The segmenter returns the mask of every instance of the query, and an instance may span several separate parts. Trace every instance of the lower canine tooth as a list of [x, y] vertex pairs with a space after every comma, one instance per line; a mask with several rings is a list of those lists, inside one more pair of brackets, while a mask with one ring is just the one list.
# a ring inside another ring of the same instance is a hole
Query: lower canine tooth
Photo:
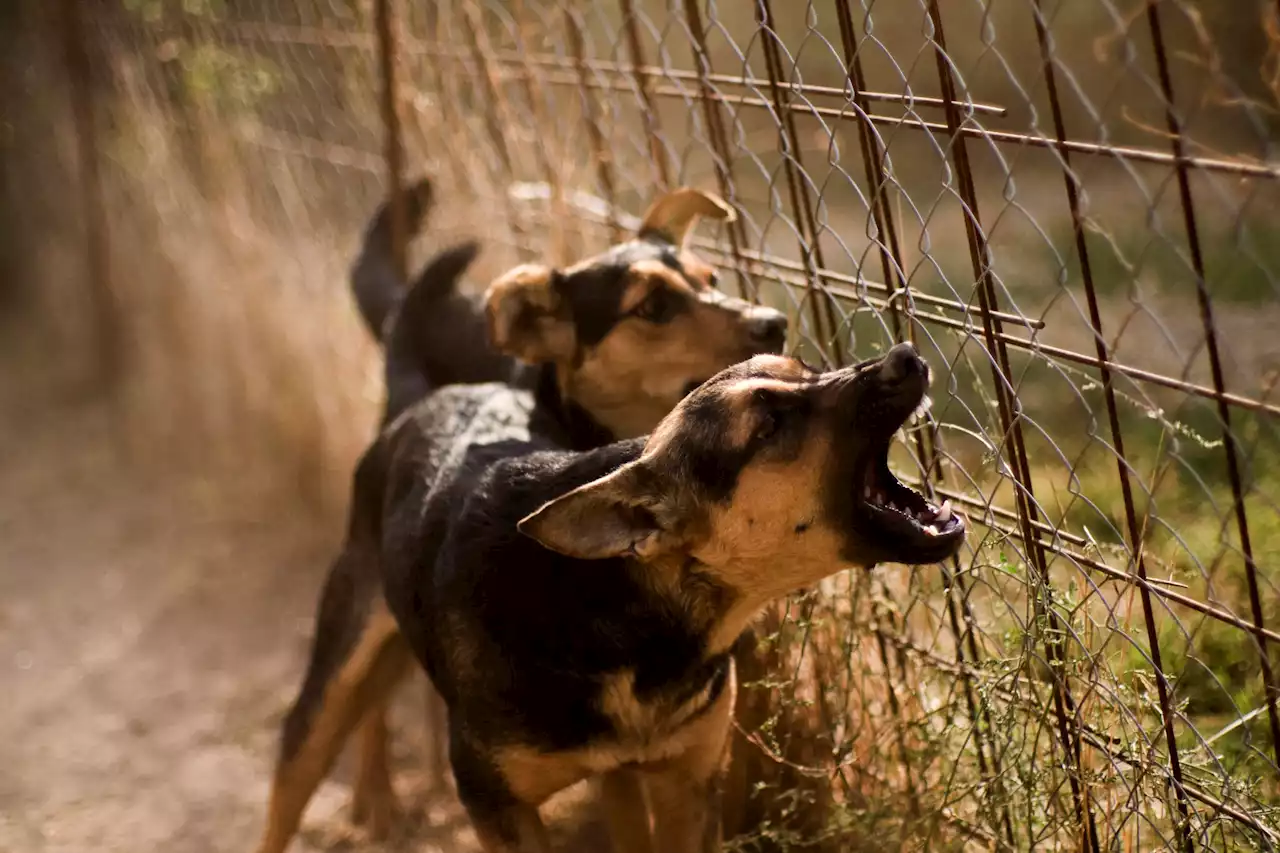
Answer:
[[924, 525], [923, 529], [926, 534], [933, 536], [939, 535], [939, 530], [932, 524]]
[[949, 499], [943, 503], [936, 516], [936, 521], [940, 523], [944, 523], [950, 519], [952, 514], [951, 509], [951, 504]]

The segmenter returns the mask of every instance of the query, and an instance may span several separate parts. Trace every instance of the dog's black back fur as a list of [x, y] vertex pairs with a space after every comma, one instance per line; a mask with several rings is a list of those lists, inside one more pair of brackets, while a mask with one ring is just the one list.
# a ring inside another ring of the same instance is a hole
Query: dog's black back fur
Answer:
[[[617, 734], [598, 702], [605, 677], [632, 669], [636, 699], [686, 701], [706, 689], [708, 706], [728, 681], [729, 653], [706, 658], [704, 632], [633, 573], [634, 565], [623, 559], [579, 560], [555, 553], [517, 531], [517, 521], [542, 506], [548, 495], [565, 493], [638, 458], [644, 444], [640, 438], [581, 453], [564, 451], [552, 437], [559, 428], [544, 423], [525, 392], [496, 384], [446, 388], [411, 409], [382, 436], [379, 451], [392, 474], [386, 484], [381, 558], [386, 599], [413, 651], [447, 702], [465, 740], [490, 744], [511, 743], [548, 751], [573, 750]], [[482, 758], [455, 754], [459, 784], [485, 784]], [[485, 661], [481, 668], [468, 665], [470, 659]]]

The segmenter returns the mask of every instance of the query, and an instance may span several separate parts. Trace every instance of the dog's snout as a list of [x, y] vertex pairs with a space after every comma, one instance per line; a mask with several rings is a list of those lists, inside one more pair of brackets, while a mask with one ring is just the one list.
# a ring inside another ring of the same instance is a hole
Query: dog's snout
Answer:
[[754, 307], [746, 319], [748, 333], [754, 342], [775, 351], [781, 348], [785, 343], [788, 322], [786, 316], [777, 310], [761, 307]]
[[913, 344], [906, 342], [895, 345], [884, 356], [880, 369], [880, 378], [884, 381], [890, 383], [897, 383], [914, 377], [926, 375], [928, 368]]

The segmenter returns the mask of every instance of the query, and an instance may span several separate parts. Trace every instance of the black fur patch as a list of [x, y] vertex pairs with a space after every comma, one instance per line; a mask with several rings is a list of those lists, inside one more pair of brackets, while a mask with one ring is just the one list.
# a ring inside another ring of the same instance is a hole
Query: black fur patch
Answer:
[[628, 284], [628, 272], [632, 266], [642, 261], [655, 259], [684, 276], [684, 271], [672, 245], [648, 240], [636, 240], [615, 247], [597, 258], [595, 263], [564, 278], [560, 284], [561, 292], [568, 300], [580, 347], [589, 348], [596, 346], [607, 336], [622, 318], [621, 301]]
[[473, 747], [463, 735], [454, 737], [451, 742], [450, 760], [459, 794], [473, 815], [484, 821], [508, 843], [514, 843], [517, 839], [517, 827], [505, 825], [502, 819], [504, 810], [518, 804], [498, 770], [482, 750]]
[[554, 365], [544, 365], [539, 368], [534, 394], [537, 405], [531, 424], [532, 428], [552, 439], [557, 445], [569, 449], [583, 451], [603, 446], [614, 441], [615, 437], [608, 429], [602, 426], [582, 407], [572, 400], [565, 400], [560, 391]]
[[728, 426], [724, 409], [713, 395], [691, 399], [685, 407], [682, 425], [682, 439], [674, 458], [688, 484], [697, 490], [700, 497], [716, 502], [724, 502], [732, 497], [741, 471], [749, 461], [754, 450], [751, 446], [733, 447], [726, 445], [724, 437]]

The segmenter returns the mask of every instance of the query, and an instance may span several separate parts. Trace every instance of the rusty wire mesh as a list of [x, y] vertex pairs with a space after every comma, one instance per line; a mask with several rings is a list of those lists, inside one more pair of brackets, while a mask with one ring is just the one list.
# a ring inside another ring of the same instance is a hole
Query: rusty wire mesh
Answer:
[[[182, 292], [232, 319], [178, 350], [228, 366], [230, 394], [253, 397], [257, 382], [306, 390], [271, 407], [312, 409], [323, 454], [349, 455], [369, 429], [373, 355], [339, 288], [365, 216], [390, 184], [424, 172], [440, 184], [429, 247], [476, 235], [485, 245], [478, 280], [519, 260], [549, 256], [561, 263], [615, 240], [660, 188], [689, 183], [718, 191], [740, 211], [739, 221], [695, 243], [724, 269], [723, 285], [789, 311], [795, 351], [834, 364], [871, 356], [896, 340], [913, 339], [937, 370], [932, 412], [905, 436], [896, 470], [966, 513], [974, 527], [962, 557], [938, 568], [843, 574], [775, 615], [760, 671], [744, 695], [743, 742], [760, 757], [748, 785], [763, 805], [739, 826], [738, 846], [1130, 850], [1272, 848], [1280, 841], [1280, 718], [1269, 648], [1279, 637], [1280, 473], [1266, 458], [1277, 448], [1280, 198], [1274, 145], [1280, 93], [1280, 8], [1262, 0], [902, 0], [809, 2], [706, 0], [358, 2], [354, 0], [120, 0], [83, 17], [85, 85], [110, 91], [112, 107], [77, 112], [77, 130], [94, 132], [106, 229], [163, 236], [168, 257], [223, 272]], [[256, 341], [224, 334], [298, 313], [310, 317], [265, 372]], [[252, 287], [272, 306], [250, 321], [237, 301]], [[216, 397], [208, 416], [233, 418], [244, 404]]]

